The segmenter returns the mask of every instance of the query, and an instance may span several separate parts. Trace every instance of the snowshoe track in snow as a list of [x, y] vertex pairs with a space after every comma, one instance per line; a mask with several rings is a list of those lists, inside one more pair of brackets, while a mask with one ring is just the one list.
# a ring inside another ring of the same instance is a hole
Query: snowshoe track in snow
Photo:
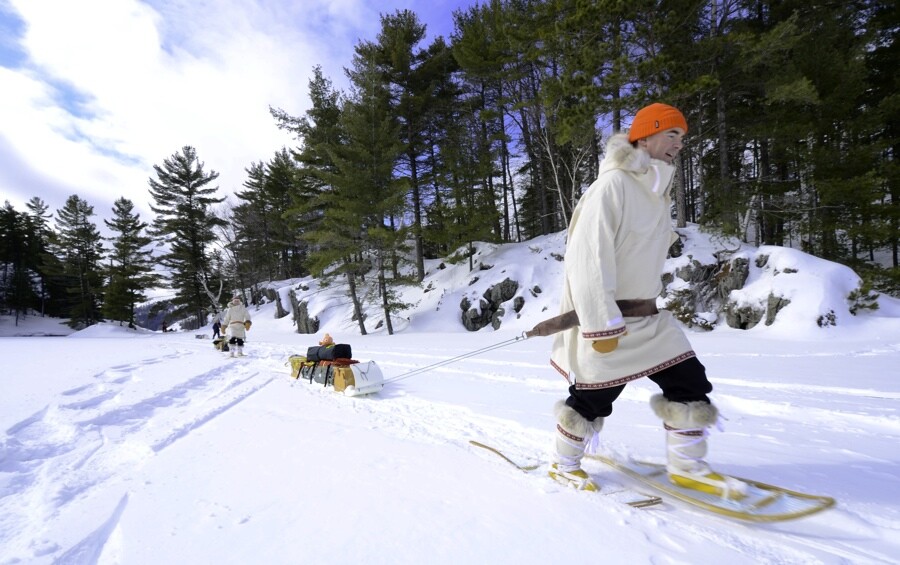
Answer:
[[[276, 377], [250, 366], [237, 366], [228, 360], [219, 367], [171, 383], [165, 374], [153, 373], [152, 366], [165, 362], [189, 362], [192, 350], [180, 350], [134, 364], [117, 366], [94, 375], [97, 382], [63, 391], [53, 403], [8, 428], [0, 445], [0, 540], [0, 562], [6, 562], [5, 551], [14, 549], [35, 555], [59, 550], [51, 544], [42, 550], [40, 532], [51, 529], [52, 523], [68, 506], [76, 503], [99, 485], [126, 477], [132, 467], [142, 465], [154, 455], [235, 406], [272, 382]], [[89, 556], [97, 555], [128, 501], [124, 493], [108, 521], [63, 555], [79, 562], [93, 562]], [[135, 398], [128, 386], [134, 379], [158, 380], [159, 384], [149, 396]]]

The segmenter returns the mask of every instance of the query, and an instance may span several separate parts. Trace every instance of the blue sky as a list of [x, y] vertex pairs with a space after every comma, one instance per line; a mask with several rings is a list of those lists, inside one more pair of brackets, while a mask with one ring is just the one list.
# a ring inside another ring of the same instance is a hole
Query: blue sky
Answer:
[[216, 170], [223, 195], [241, 188], [246, 168], [253, 162], [269, 160], [280, 147], [294, 145], [289, 136], [276, 128], [268, 110], [270, 105], [300, 116], [308, 107], [307, 85], [313, 67], [318, 64], [340, 89], [344, 86], [343, 68], [351, 63], [353, 46], [361, 39], [374, 40], [380, 27], [379, 14], [410, 8], [428, 26], [429, 38], [452, 32], [452, 11], [477, 4], [479, 0], [147, 0], [81, 0], [75, 3], [52, 0], [0, 0], [0, 201], [9, 200], [19, 211], [30, 197], [41, 196], [55, 212], [70, 194], [77, 194], [93, 205], [99, 218], [107, 217], [116, 198], [124, 196], [134, 201], [142, 215], [149, 215], [147, 183], [154, 166], [186, 145], [194, 146], [207, 171]]

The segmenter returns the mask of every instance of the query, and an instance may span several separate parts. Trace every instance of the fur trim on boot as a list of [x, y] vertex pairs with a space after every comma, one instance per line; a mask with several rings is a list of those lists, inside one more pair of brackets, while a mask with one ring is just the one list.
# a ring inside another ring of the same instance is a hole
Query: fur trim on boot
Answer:
[[701, 401], [683, 403], [668, 401], [662, 394], [651, 397], [651, 406], [656, 415], [662, 419], [666, 429], [667, 451], [667, 471], [671, 482], [684, 488], [734, 499], [742, 498], [745, 493], [746, 485], [737, 480], [712, 471], [705, 459], [708, 450], [707, 439], [707, 429], [718, 421], [718, 411], [713, 404]]
[[685, 403], [668, 401], [662, 394], [651, 396], [651, 406], [656, 415], [663, 420], [666, 430], [668, 454], [668, 470], [670, 474], [705, 474], [711, 471], [704, 459], [707, 453], [707, 428], [714, 424], [718, 417], [718, 410], [710, 403], [699, 401]]
[[696, 401], [685, 403], [668, 401], [661, 393], [651, 397], [650, 404], [655, 414], [670, 428], [681, 429], [706, 428], [715, 424], [718, 419], [718, 410], [713, 404], [701, 401]]
[[[583, 440], [588, 435], [593, 431], [592, 423], [587, 420], [576, 411], [566, 404], [565, 400], [558, 400], [554, 406], [554, 414], [559, 425], [563, 427], [568, 433], [573, 434]], [[602, 419], [600, 425], [602, 426]]]
[[556, 439], [556, 451], [558, 467], [564, 471], [574, 471], [580, 469], [580, 462], [584, 454], [585, 447], [592, 437], [602, 429], [604, 418], [597, 418], [592, 422], [587, 420], [563, 401], [559, 400], [554, 404], [554, 414], [557, 420]]
[[558, 482], [581, 490], [596, 491], [600, 489], [581, 468], [580, 463], [584, 455], [585, 448], [588, 442], [602, 429], [604, 418], [597, 418], [590, 422], [569, 406], [561, 399], [554, 406], [554, 414], [557, 420], [555, 444], [556, 448], [556, 461], [551, 466], [549, 476]]

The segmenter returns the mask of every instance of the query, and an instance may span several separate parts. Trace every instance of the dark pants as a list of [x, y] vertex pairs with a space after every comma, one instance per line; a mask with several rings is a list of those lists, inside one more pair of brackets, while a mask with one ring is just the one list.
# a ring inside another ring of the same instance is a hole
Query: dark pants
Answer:
[[[695, 356], [648, 377], [661, 387], [665, 399], [675, 402], [709, 401], [707, 394], [712, 391], [712, 386], [706, 377], [705, 368]], [[613, 411], [613, 403], [625, 388], [626, 384], [602, 389], [577, 390], [573, 384], [569, 389], [569, 396], [565, 403], [572, 408], [587, 420], [592, 422], [596, 417], [608, 417]]]
[[229, 341], [229, 343], [233, 345], [242, 346], [244, 345], [244, 341], [242, 338], [232, 337], [231, 337]]

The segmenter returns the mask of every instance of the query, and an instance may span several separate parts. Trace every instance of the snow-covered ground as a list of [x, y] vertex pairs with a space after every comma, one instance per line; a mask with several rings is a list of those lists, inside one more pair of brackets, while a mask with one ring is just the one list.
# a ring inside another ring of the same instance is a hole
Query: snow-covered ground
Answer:
[[[559, 261], [533, 258], [560, 243], [552, 238], [484, 252], [493, 269], [470, 273], [462, 266], [431, 270], [432, 291], [409, 298], [419, 304], [391, 337], [382, 330], [361, 337], [335, 294], [306, 285], [320, 298], [321, 331], [315, 336], [294, 334], [289, 317], [276, 320], [272, 303], [255, 310], [245, 358], [227, 358], [194, 332], [152, 333], [103, 324], [65, 337], [0, 337], [0, 431], [0, 563], [373, 563], [396, 564], [599, 563], [626, 564], [900, 563], [900, 306], [886, 297], [879, 311], [850, 318], [838, 309], [838, 326], [819, 329], [807, 303], [841, 305], [845, 291], [841, 271], [787, 250], [767, 249], [782, 274], [788, 256], [803, 275], [828, 271], [829, 285], [803, 278], [800, 291], [779, 287], [797, 297], [774, 325], [742, 331], [725, 328], [689, 335], [716, 388], [712, 396], [724, 415], [724, 430], [713, 433], [709, 460], [722, 471], [838, 499], [837, 507], [804, 519], [776, 524], [752, 524], [710, 515], [671, 500], [647, 510], [632, 509], [601, 495], [569, 490], [542, 476], [521, 473], [493, 454], [469, 445], [470, 438], [501, 447], [522, 461], [546, 461], [553, 437], [552, 403], [566, 394], [566, 381], [547, 365], [551, 338], [514, 339], [540, 319], [554, 315]], [[375, 396], [349, 398], [323, 386], [290, 379], [286, 358], [314, 345], [325, 331], [353, 348], [355, 360], [375, 360], [391, 383]], [[647, 402], [656, 385], [645, 379], [627, 386], [602, 434], [601, 451], [663, 462], [664, 435]], [[508, 276], [520, 281], [528, 301], [519, 318], [508, 312], [500, 329], [469, 333], [459, 326], [459, 297]], [[61, 334], [58, 323], [29, 317], [18, 329], [2, 317], [0, 335]], [[620, 489], [629, 481], [595, 462], [586, 466], [606, 492]], [[761, 268], [741, 297], [750, 303], [772, 291]], [[405, 373], [507, 341], [509, 345], [405, 378]]]

